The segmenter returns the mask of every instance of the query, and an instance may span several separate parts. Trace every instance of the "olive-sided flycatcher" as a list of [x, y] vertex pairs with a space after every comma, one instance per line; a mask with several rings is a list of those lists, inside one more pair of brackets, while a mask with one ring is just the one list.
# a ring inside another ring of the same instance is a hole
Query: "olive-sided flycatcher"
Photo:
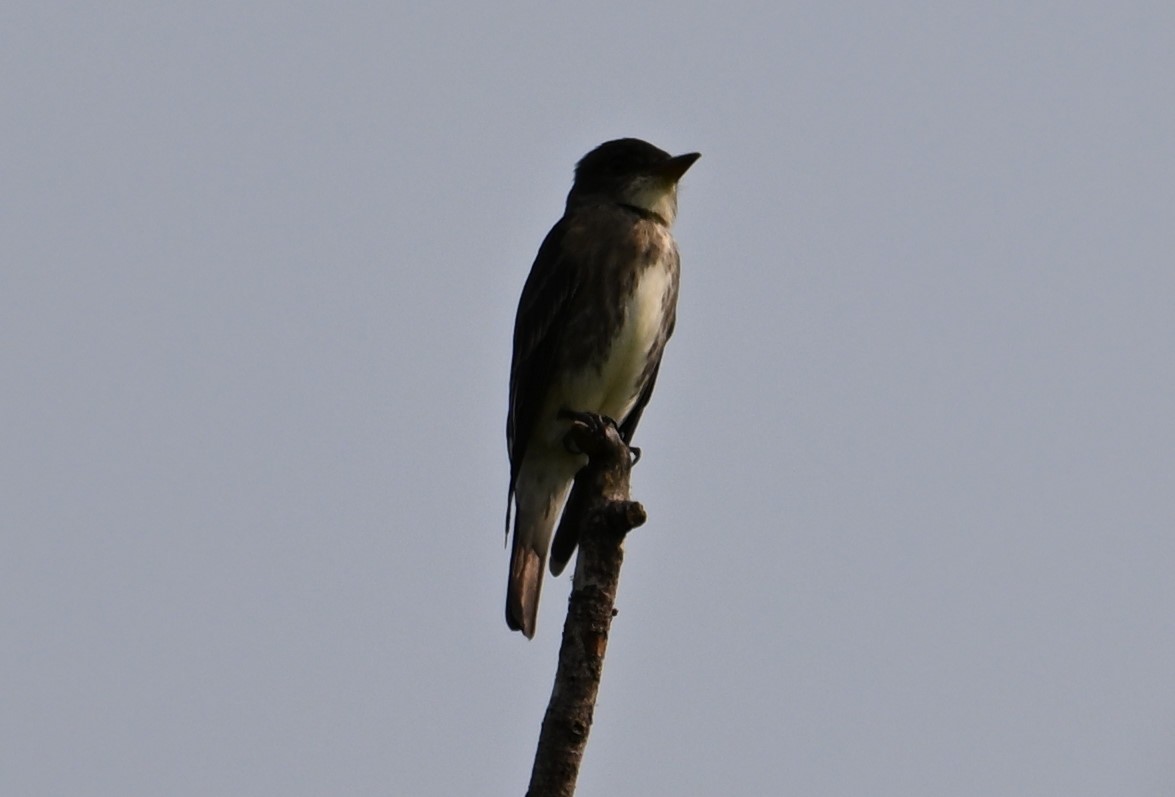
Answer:
[[[664, 347], [674, 328], [679, 276], [679, 253], [671, 233], [677, 207], [677, 182], [700, 155], [696, 152], [674, 157], [645, 141], [629, 138], [605, 142], [579, 161], [563, 215], [543, 241], [522, 292], [515, 322], [507, 426], [510, 473], [507, 522], [509, 528], [509, 501], [513, 499], [516, 509], [506, 608], [508, 627], [533, 638], [544, 566], [553, 533], [575, 473], [587, 462], [585, 456], [568, 451], [563, 442], [570, 423], [558, 417], [561, 410], [597, 413], [615, 421], [625, 442], [629, 444], [655, 384]], [[570, 523], [560, 526], [551, 551], [550, 571], [557, 575], [563, 570], [577, 543]]]

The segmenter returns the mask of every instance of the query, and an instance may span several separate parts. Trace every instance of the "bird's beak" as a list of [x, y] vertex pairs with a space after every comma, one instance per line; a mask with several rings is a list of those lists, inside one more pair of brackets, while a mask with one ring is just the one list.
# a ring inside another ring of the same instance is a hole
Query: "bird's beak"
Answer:
[[658, 168], [658, 172], [665, 178], [673, 183], [677, 182], [697, 159], [701, 157], [700, 153], [689, 153], [673, 157], [661, 164]]

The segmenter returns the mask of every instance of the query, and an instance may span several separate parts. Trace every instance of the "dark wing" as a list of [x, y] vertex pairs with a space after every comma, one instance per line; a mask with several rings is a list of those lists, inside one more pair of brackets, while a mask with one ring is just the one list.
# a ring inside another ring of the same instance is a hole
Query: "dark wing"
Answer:
[[658, 359], [633, 408], [619, 427], [620, 434], [625, 443], [630, 445], [638, 423], [651, 397], [659, 370], [660, 363]]
[[557, 361], [558, 344], [566, 318], [565, 309], [578, 291], [581, 280], [579, 265], [565, 254], [564, 245], [568, 224], [562, 218], [551, 230], [542, 243], [523, 289], [515, 321], [507, 422], [507, 441], [511, 468], [508, 501], [512, 498], [520, 468], [532, 433], [553, 380]]

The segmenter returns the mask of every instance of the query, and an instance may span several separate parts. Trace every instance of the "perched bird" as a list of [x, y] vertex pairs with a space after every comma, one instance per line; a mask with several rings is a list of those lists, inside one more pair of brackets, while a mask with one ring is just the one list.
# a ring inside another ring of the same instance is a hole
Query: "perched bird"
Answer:
[[[574, 475], [586, 462], [585, 456], [570, 451], [563, 442], [570, 422], [558, 417], [561, 410], [596, 413], [615, 421], [625, 442], [629, 444], [655, 384], [665, 344], [674, 330], [679, 278], [679, 252], [670, 231], [677, 212], [677, 181], [701, 155], [694, 153], [672, 156], [645, 141], [629, 138], [602, 143], [579, 161], [563, 215], [544, 239], [523, 289], [515, 321], [506, 436], [510, 462], [507, 526], [509, 532], [511, 500], [516, 508], [506, 607], [506, 624], [530, 638], [534, 635], [543, 570], [554, 530]], [[578, 543], [571, 523], [560, 525], [551, 554], [550, 571], [560, 574]]]

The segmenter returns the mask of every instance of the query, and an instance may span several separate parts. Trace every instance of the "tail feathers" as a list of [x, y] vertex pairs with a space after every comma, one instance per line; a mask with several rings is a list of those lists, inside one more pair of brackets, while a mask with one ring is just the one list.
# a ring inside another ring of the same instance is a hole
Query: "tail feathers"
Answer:
[[511, 629], [520, 631], [529, 639], [534, 637], [538, 606], [543, 577], [543, 553], [525, 543], [520, 543], [516, 532], [511, 558], [506, 607], [506, 622]]
[[555, 456], [529, 458], [524, 462], [516, 487], [514, 524], [506, 608], [506, 621], [511, 629], [520, 631], [528, 638], [534, 637], [540, 592], [553, 531], [577, 465], [577, 460], [560, 451]]

